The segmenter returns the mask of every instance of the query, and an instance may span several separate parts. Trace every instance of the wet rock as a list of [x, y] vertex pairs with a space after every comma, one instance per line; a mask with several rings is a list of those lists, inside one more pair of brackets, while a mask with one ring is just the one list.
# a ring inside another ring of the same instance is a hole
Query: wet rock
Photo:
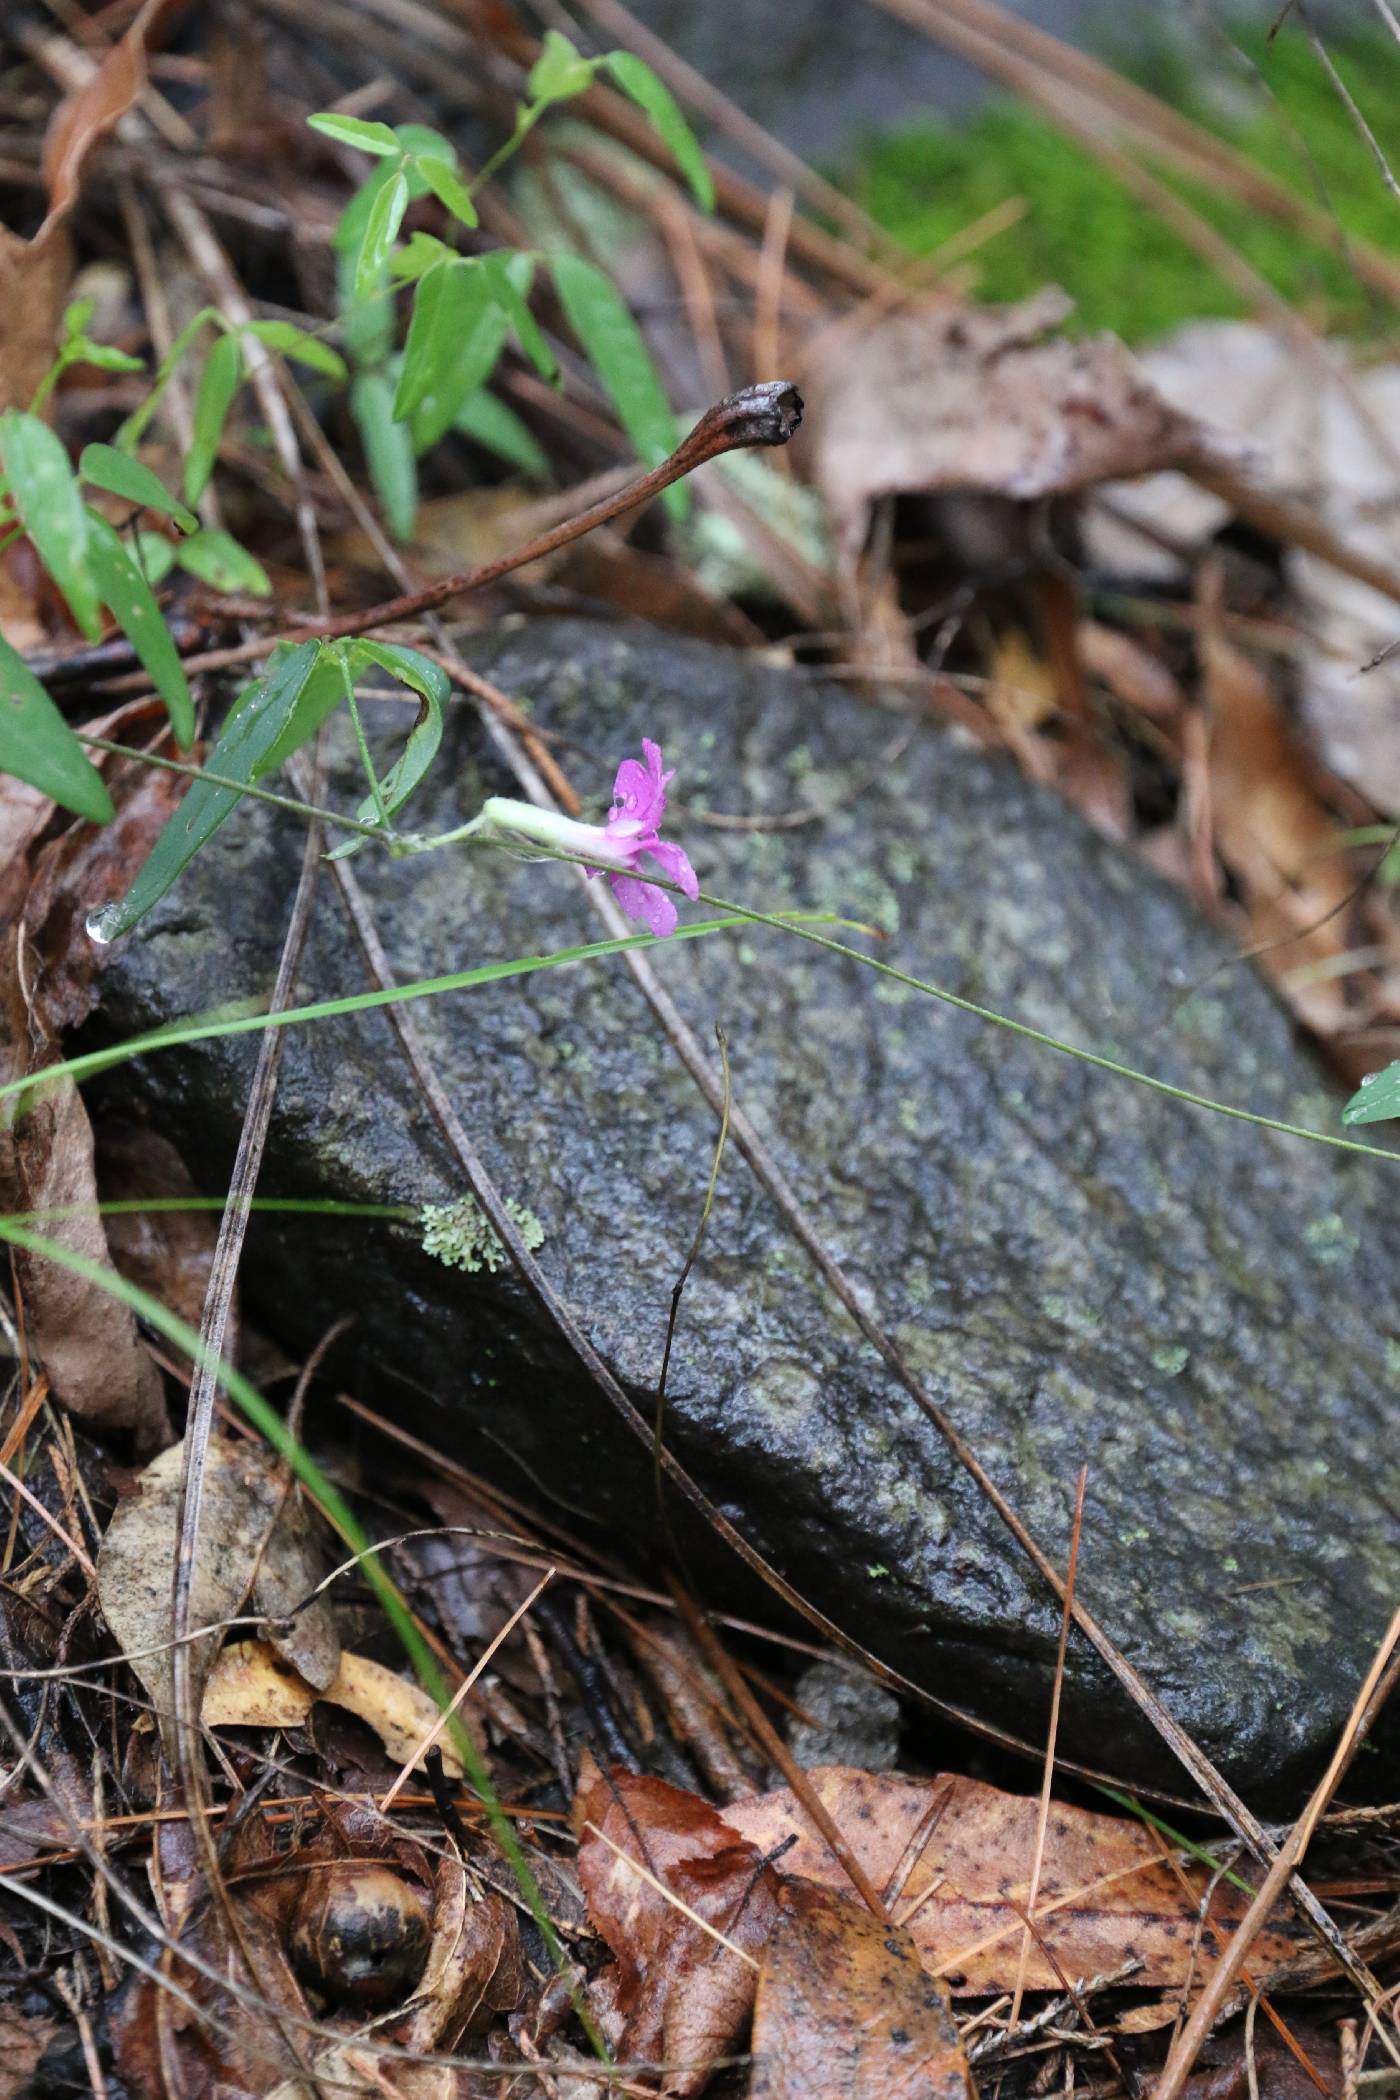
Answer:
[[[737, 1090], [836, 1253], [1032, 1528], [1063, 1563], [1076, 1469], [1090, 1466], [1080, 1592], [1210, 1755], [1256, 1795], [1313, 1767], [1346, 1714], [1398, 1589], [1400, 1510], [1393, 1397], [1399, 1360], [1400, 1172], [1194, 1111], [977, 1022], [782, 935], [756, 928], [660, 950], [656, 967], [702, 1036], [725, 1024]], [[931, 727], [871, 786], [883, 718], [820, 679], [654, 635], [558, 622], [478, 643], [480, 663], [569, 739], [573, 775], [603, 805], [617, 756], [656, 736], [691, 809], [770, 814], [836, 804], [819, 823], [765, 832], [710, 829], [674, 802], [675, 823], [707, 888], [760, 905], [830, 908], [885, 928], [883, 954], [974, 999], [1256, 1111], [1336, 1129], [1336, 1103], [1269, 990], [1245, 967], [1218, 976], [1173, 1016], [1173, 997], [1227, 952], [1189, 902], [1004, 763]], [[832, 1302], [733, 1148], [678, 1322], [666, 1435], [715, 1500], [806, 1595], [907, 1675], [1030, 1738], [1044, 1740], [1057, 1611], [932, 1429]], [[672, 1286], [701, 1213], [716, 1129], [622, 965], [611, 960], [518, 979], [415, 1007], [447, 1091], [503, 1191], [538, 1223], [540, 1262], [601, 1353], [649, 1414]], [[658, 1537], [650, 1462], [479, 1239], [464, 1268], [444, 1265], [411, 1226], [264, 1216], [256, 1222], [246, 1274], [250, 1318], [302, 1349], [347, 1309], [358, 1321], [340, 1376], [467, 1464], [560, 1505], [610, 1548]], [[412, 1205], [451, 1202], [462, 1190], [381, 1014], [291, 1032], [262, 1189]], [[230, 823], [106, 972], [106, 1028], [123, 1033], [269, 988], [294, 879], [300, 837], [275, 811], [251, 806]], [[599, 929], [570, 870], [457, 851], [357, 865], [401, 979], [595, 939]], [[249, 1038], [165, 1053], [107, 1083], [160, 1122], [211, 1188], [228, 1167], [253, 1062]], [[1176, 1778], [1152, 1734], [1078, 1640], [1071, 1644], [1061, 1748], [1131, 1776]], [[461, 706], [418, 812], [423, 829], [446, 828], [510, 785]], [[363, 988], [359, 954], [326, 879], [302, 978], [308, 998]], [[736, 1573], [717, 1545], [704, 1565], [717, 1596]]]

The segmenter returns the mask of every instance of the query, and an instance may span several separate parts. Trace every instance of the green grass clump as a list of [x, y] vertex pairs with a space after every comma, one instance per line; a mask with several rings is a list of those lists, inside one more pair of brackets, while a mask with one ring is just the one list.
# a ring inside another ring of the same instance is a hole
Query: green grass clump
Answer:
[[[1012, 195], [1026, 200], [1026, 218], [983, 248], [976, 259], [978, 297], [1016, 300], [1053, 281], [1074, 296], [1080, 330], [1108, 328], [1130, 340], [1149, 338], [1192, 318], [1247, 314], [1249, 303], [1124, 183], [1025, 103], [1002, 97], [990, 101], [966, 124], [928, 120], [867, 143], [846, 183], [877, 221], [917, 254], [930, 251]], [[1223, 45], [1202, 46], [1190, 60], [1179, 45], [1165, 46], [1137, 64], [1138, 78], [1312, 202], [1326, 201], [1348, 234], [1400, 255], [1400, 208], [1303, 34], [1284, 30], [1269, 46], [1256, 34], [1236, 37], [1241, 55], [1231, 64]], [[1340, 234], [1328, 249], [1226, 197], [1155, 170], [1280, 292], [1332, 330], [1377, 334], [1378, 314], [1343, 254]], [[1400, 46], [1379, 32], [1328, 44], [1332, 58], [1400, 174]]]

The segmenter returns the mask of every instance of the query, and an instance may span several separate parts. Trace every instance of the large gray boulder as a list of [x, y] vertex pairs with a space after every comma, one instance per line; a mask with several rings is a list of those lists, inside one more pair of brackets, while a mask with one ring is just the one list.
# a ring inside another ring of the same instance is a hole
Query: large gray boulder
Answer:
[[[1400, 1360], [1400, 1171], [1198, 1112], [968, 1018], [783, 935], [755, 928], [658, 950], [656, 967], [704, 1039], [725, 1024], [737, 1091], [836, 1253], [1033, 1530], [1063, 1563], [1076, 1469], [1090, 1466], [1080, 1593], [1206, 1751], [1256, 1797], [1313, 1767], [1343, 1719], [1400, 1587], [1400, 1485], [1394, 1396]], [[829, 907], [886, 929], [882, 954], [967, 996], [1235, 1103], [1330, 1129], [1338, 1106], [1273, 995], [1247, 967], [1218, 976], [1176, 1013], [1173, 999], [1228, 952], [1187, 900], [1005, 762], [931, 726], [871, 785], [889, 719], [822, 680], [647, 632], [551, 622], [478, 643], [477, 661], [572, 742], [569, 770], [602, 810], [616, 759], [652, 735], [676, 770], [672, 822], [706, 886], [760, 907]], [[1033, 1740], [1045, 1731], [1058, 1610], [929, 1424], [834, 1305], [741, 1158], [731, 1149], [675, 1339], [666, 1422], [673, 1448], [734, 1521], [821, 1609], [910, 1677]], [[648, 1413], [674, 1282], [702, 1209], [716, 1127], [620, 961], [525, 977], [414, 1009], [452, 1101], [503, 1190], [540, 1221], [542, 1266], [597, 1348]], [[298, 1348], [347, 1310], [358, 1322], [341, 1373], [442, 1448], [527, 1495], [556, 1497], [606, 1545], [641, 1550], [659, 1535], [649, 1460], [503, 1270], [444, 1267], [405, 1225], [261, 1218], [246, 1269], [254, 1317]], [[262, 1189], [415, 1205], [452, 1199], [461, 1187], [382, 1014], [291, 1032]], [[253, 805], [236, 816], [106, 970], [105, 1028], [124, 1033], [269, 988], [300, 854], [296, 825]], [[401, 980], [598, 937], [570, 870], [462, 850], [356, 863]], [[158, 1055], [108, 1084], [156, 1118], [212, 1189], [228, 1168], [254, 1055], [249, 1038]], [[1151, 1733], [1078, 1639], [1072, 1645], [1061, 1747], [1133, 1778], [1176, 1777]], [[461, 705], [417, 814], [423, 830], [447, 828], [511, 785]], [[363, 965], [326, 878], [303, 976], [306, 997], [363, 989]], [[802, 829], [723, 831], [686, 818], [683, 805], [749, 814], [838, 805]], [[735, 1562], [690, 1533], [712, 1596], [735, 1590]]]

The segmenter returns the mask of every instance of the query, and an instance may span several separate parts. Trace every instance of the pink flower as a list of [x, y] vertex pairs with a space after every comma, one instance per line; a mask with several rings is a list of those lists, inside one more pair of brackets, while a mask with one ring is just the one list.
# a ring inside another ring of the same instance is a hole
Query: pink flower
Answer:
[[644, 763], [629, 758], [622, 761], [616, 774], [613, 804], [604, 828], [609, 860], [626, 862], [627, 872], [604, 870], [619, 905], [628, 917], [645, 924], [656, 937], [668, 937], [677, 925], [677, 912], [670, 895], [635, 872], [644, 854], [693, 901], [698, 895], [698, 881], [682, 848], [659, 837], [659, 827], [666, 805], [665, 791], [674, 771], [664, 771], [660, 747], [643, 738]]

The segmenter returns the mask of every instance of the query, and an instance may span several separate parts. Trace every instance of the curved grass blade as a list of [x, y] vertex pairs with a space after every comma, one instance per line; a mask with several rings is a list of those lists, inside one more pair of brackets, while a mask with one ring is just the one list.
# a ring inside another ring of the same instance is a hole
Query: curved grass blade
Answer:
[[108, 789], [71, 729], [40, 682], [9, 643], [0, 636], [0, 770], [26, 782], [66, 809], [100, 824], [109, 821], [114, 813]]
[[129, 454], [108, 444], [92, 443], [85, 447], [80, 457], [78, 471], [81, 480], [150, 511], [170, 516], [184, 533], [194, 533], [200, 521], [186, 506], [168, 492], [154, 472]]
[[61, 592], [80, 630], [89, 641], [101, 635], [100, 606], [88, 563], [88, 513], [65, 448], [56, 434], [37, 418], [13, 407], [0, 416], [0, 452], [12, 502], [42, 562]]
[[[241, 799], [237, 787], [220, 787], [196, 780], [168, 821], [125, 897], [94, 916], [87, 930], [104, 945], [130, 930], [161, 898]], [[285, 729], [319, 655], [320, 644], [310, 640], [291, 649], [239, 697], [210, 756], [211, 767], [225, 777], [241, 782], [253, 780], [257, 766]]]
[[[400, 1003], [462, 991], [541, 971], [614, 956], [638, 947], [666, 949], [682, 942], [752, 925], [751, 915], [741, 914], [682, 924], [664, 941], [648, 933], [620, 936], [543, 955], [532, 955], [478, 966], [467, 970], [267, 1013], [221, 1012], [191, 1017], [46, 1067], [38, 1073], [0, 1085], [0, 1100], [21, 1096], [33, 1097], [60, 1079], [81, 1081], [138, 1057], [199, 1042], [226, 1038], [285, 1026], [302, 1025]], [[793, 913], [786, 921], [774, 916], [778, 925], [844, 923], [832, 913]]]
[[194, 711], [187, 678], [173, 638], [146, 579], [114, 528], [103, 518], [90, 511], [88, 518], [89, 567], [101, 597], [130, 641], [167, 709], [179, 747], [188, 748], [194, 740]]

